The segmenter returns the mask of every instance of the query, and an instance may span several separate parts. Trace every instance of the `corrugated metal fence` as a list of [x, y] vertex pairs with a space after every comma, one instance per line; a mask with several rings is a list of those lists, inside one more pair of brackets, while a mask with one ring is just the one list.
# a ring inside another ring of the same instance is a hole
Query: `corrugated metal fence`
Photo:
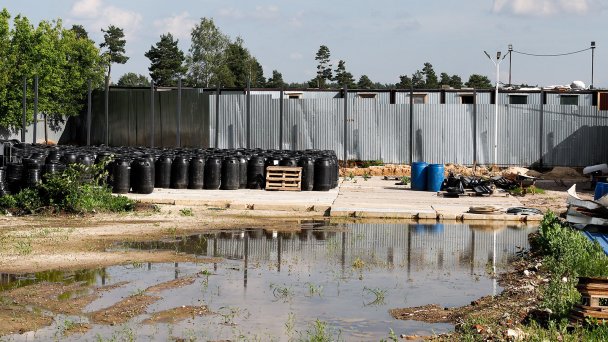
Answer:
[[[215, 92], [196, 89], [183, 89], [182, 93], [180, 135], [181, 146], [200, 147], [282, 149], [290, 150], [319, 149], [335, 150], [341, 160], [344, 156], [345, 127], [348, 160], [380, 160], [390, 163], [409, 163], [416, 160], [436, 163], [481, 164], [493, 164], [493, 154], [495, 106], [491, 104], [389, 104], [370, 99], [349, 98], [347, 102], [348, 112], [345, 119], [344, 110], [345, 100], [332, 98], [306, 99], [274, 99], [269, 95], [251, 95], [249, 105], [245, 94], [219, 95], [219, 114]], [[600, 111], [591, 106], [532, 105], [498, 105], [498, 165], [529, 165], [541, 162], [547, 166], [583, 166], [606, 162], [608, 155], [608, 111]], [[108, 140], [110, 145], [149, 146], [152, 139], [152, 114], [150, 104], [151, 90], [115, 88], [110, 90]], [[175, 147], [177, 143], [177, 90], [155, 91], [154, 108], [154, 146]], [[92, 120], [92, 144], [105, 143], [105, 117], [102, 91], [94, 94]], [[79, 127], [80, 143], [86, 135], [85, 127]]]

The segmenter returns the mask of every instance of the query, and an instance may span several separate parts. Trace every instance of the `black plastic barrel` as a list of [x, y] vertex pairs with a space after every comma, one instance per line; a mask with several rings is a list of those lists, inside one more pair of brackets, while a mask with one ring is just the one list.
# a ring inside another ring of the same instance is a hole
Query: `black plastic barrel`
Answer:
[[170, 187], [176, 189], [186, 189], [188, 186], [188, 175], [189, 161], [187, 157], [182, 155], [177, 155], [173, 160], [171, 170], [171, 182]]
[[239, 189], [243, 189], [247, 188], [248, 182], [248, 162], [247, 158], [243, 155], [242, 155], [238, 157], [239, 165]]
[[188, 189], [204, 189], [204, 181], [205, 157], [202, 155], [198, 155], [193, 157], [190, 161], [189, 166], [189, 174]]
[[173, 158], [169, 155], [161, 155], [155, 163], [155, 188], [170, 188], [171, 184], [171, 173]]
[[24, 171], [24, 167], [22, 164], [14, 163], [8, 163], [7, 166], [7, 182], [11, 193], [18, 193], [22, 188], [22, 182]]
[[206, 161], [205, 165], [204, 180], [205, 180], [204, 185], [204, 189], [216, 190], [220, 188], [220, 185], [222, 181], [221, 177], [222, 163], [222, 158], [218, 156], [210, 156]]
[[247, 187], [250, 189], [263, 189], [265, 186], [265, 160], [263, 156], [256, 155], [252, 156], [248, 163], [247, 174]]
[[229, 156], [225, 157], [222, 163], [221, 174], [221, 190], [235, 190], [239, 189], [240, 183], [240, 177], [239, 175], [240, 167], [238, 159], [235, 157]]
[[151, 162], [150, 162], [149, 158], [137, 158], [132, 164], [132, 173], [136, 176], [132, 185], [133, 191], [134, 193], [145, 194], [149, 194], [153, 192], [154, 188], [154, 169]]
[[42, 175], [43, 179], [50, 176], [54, 174], [62, 173], [66, 168], [67, 167], [63, 164], [57, 162], [54, 162], [50, 163], [46, 163], [42, 169]]
[[279, 165], [282, 166], [294, 167], [297, 166], [297, 159], [293, 157], [289, 156], [285, 156], [280, 159]]
[[301, 180], [301, 191], [312, 191], [314, 187], [314, 174], [315, 164], [313, 158], [306, 156], [302, 156], [298, 162], [298, 166], [302, 167]]
[[32, 188], [37, 186], [41, 181], [41, 172], [40, 165], [38, 164], [29, 164], [24, 173], [23, 184], [26, 188]]
[[332, 163], [330, 158], [324, 156], [315, 160], [314, 175], [314, 180], [313, 191], [329, 191], [332, 187], [332, 174], [334, 171]]
[[119, 158], [114, 161], [113, 174], [113, 187], [112, 189], [114, 193], [119, 193], [121, 194], [128, 193], [130, 188], [130, 161], [125, 158]]

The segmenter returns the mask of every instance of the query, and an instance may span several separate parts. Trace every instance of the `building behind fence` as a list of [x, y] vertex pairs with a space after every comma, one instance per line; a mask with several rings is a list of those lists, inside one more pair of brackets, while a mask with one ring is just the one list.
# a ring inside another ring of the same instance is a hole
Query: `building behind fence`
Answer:
[[[414, 161], [490, 165], [494, 160], [495, 94], [491, 91], [456, 90], [451, 91], [349, 91], [345, 98], [343, 90], [321, 91], [233, 90], [197, 89], [165, 89], [113, 88], [109, 91], [106, 119], [105, 92], [93, 92], [91, 124], [91, 144], [108, 144], [114, 146], [197, 147], [282, 149], [286, 150], [325, 149], [335, 150], [340, 159], [359, 160], [381, 160], [387, 163], [410, 163]], [[556, 92], [512, 92], [500, 91], [498, 99], [498, 147], [497, 164], [505, 165], [584, 166], [608, 161], [608, 94], [594, 91], [560, 93]], [[85, 144], [87, 135], [86, 114], [73, 120], [63, 135], [62, 141]]]

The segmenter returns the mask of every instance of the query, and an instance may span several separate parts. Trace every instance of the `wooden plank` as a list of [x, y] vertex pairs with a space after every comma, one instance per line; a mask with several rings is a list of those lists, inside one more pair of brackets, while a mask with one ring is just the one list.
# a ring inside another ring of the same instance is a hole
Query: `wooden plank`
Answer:
[[267, 171], [297, 171], [301, 172], [302, 168], [303, 167], [299, 167], [281, 166], [268, 166], [267, 169]]

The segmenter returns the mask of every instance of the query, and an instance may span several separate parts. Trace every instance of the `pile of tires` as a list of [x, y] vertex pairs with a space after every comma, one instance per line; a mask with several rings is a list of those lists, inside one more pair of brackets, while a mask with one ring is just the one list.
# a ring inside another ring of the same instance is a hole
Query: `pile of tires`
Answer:
[[[79, 164], [89, 166], [105, 162], [108, 175], [107, 183], [111, 186], [114, 193], [132, 193], [149, 194], [156, 188], [212, 190], [264, 189], [267, 166], [298, 166], [302, 168], [301, 191], [328, 191], [338, 186], [338, 160], [334, 151], [328, 150], [316, 150], [286, 151], [261, 149], [169, 148], [87, 146], [52, 146], [21, 143], [17, 141], [2, 141], [4, 154], [1, 159], [0, 172], [0, 195], [15, 193], [22, 189], [35, 186], [44, 180], [46, 174], [62, 172], [69, 164]], [[84, 182], [93, 175], [84, 173]]]

